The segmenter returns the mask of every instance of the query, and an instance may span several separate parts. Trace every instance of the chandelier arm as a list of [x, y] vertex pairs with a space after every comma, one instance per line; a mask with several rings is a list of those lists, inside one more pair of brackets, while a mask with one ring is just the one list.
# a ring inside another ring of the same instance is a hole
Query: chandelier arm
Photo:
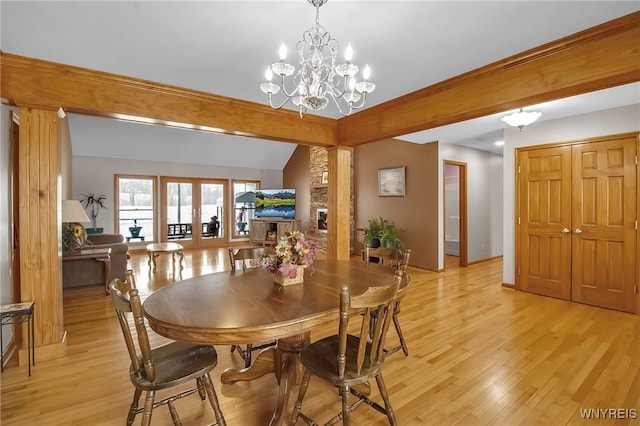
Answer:
[[270, 106], [274, 109], [280, 109], [289, 101], [291, 97], [289, 96], [285, 97], [284, 101], [280, 104], [281, 105], [276, 106], [273, 104], [272, 95], [270, 92], [269, 97], [269, 102]]
[[285, 102], [289, 100], [294, 96], [296, 95], [296, 93], [299, 89], [299, 84], [295, 87], [293, 91], [290, 92], [286, 89], [285, 84], [285, 76], [281, 74], [281, 88], [286, 97], [287, 98]]
[[350, 115], [352, 111], [352, 107], [351, 103], [345, 102], [349, 107], [349, 111], [345, 113], [342, 108], [340, 104], [339, 99], [334, 96], [332, 92], [328, 92], [330, 96], [334, 102], [339, 111], [343, 116], [347, 116]]
[[360, 101], [359, 105], [351, 105], [351, 109], [356, 110], [360, 109], [365, 106], [366, 98], [367, 93], [366, 92], [361, 95], [362, 97]]

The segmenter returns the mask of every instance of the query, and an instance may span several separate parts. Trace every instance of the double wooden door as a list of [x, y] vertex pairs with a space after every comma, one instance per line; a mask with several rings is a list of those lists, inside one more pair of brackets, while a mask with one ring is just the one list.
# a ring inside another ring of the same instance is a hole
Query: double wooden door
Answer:
[[518, 156], [519, 175], [518, 194], [518, 282], [520, 290], [628, 312], [635, 311], [634, 295], [637, 277], [637, 192], [636, 137], [629, 136], [593, 142], [521, 151]]

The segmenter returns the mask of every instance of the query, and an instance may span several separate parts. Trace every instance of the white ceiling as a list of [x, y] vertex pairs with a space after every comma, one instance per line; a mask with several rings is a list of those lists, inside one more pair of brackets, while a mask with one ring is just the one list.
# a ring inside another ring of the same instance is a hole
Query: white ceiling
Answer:
[[[277, 59], [277, 51], [281, 41], [288, 45], [292, 61], [294, 45], [314, 22], [315, 9], [304, 0], [276, 1], [16, 1], [2, 0], [0, 4], [0, 48], [6, 52], [151, 80], [266, 104], [266, 97], [259, 89], [266, 66]], [[525, 50], [627, 14], [640, 10], [639, 1], [358, 1], [330, 0], [320, 10], [320, 23], [343, 45], [351, 43], [355, 51], [353, 62], [363, 66], [369, 63], [377, 90], [368, 97], [368, 106], [373, 106]], [[483, 147], [481, 141], [491, 146], [506, 125], [499, 120], [499, 115], [404, 136], [399, 139], [421, 143], [437, 140]], [[194, 144], [215, 145], [217, 151], [243, 149], [243, 155], [229, 154], [226, 165], [240, 165], [229, 159], [241, 158], [259, 166], [261, 156], [275, 150], [279, 156], [294, 149], [290, 144], [273, 142], [238, 142], [238, 137], [166, 129], [165, 139], [188, 139]], [[640, 89], [635, 85], [588, 96], [536, 106], [543, 114], [543, 120], [640, 102]], [[134, 125], [111, 121], [100, 124], [101, 132], [115, 136], [131, 131]], [[90, 128], [102, 119], [79, 116], [71, 120], [75, 154], [79, 149], [74, 127]], [[337, 111], [329, 105], [323, 114], [337, 119]], [[248, 153], [246, 143], [252, 143]]]

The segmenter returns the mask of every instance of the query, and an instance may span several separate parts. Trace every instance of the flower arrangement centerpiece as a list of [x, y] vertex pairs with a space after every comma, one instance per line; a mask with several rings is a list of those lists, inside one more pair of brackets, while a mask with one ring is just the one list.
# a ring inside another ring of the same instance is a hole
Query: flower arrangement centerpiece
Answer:
[[274, 281], [281, 285], [285, 285], [303, 282], [304, 274], [304, 268], [314, 263], [316, 259], [316, 247], [314, 243], [307, 240], [302, 232], [298, 231], [286, 232], [285, 236], [281, 237], [274, 248], [274, 251], [264, 255], [261, 260], [261, 265], [274, 274]]

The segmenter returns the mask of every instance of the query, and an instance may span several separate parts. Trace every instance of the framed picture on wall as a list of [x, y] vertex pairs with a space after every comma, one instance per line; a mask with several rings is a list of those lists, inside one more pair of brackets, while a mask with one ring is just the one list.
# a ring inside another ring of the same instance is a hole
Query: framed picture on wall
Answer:
[[393, 168], [381, 169], [378, 170], [378, 196], [398, 196], [405, 197], [405, 166]]

